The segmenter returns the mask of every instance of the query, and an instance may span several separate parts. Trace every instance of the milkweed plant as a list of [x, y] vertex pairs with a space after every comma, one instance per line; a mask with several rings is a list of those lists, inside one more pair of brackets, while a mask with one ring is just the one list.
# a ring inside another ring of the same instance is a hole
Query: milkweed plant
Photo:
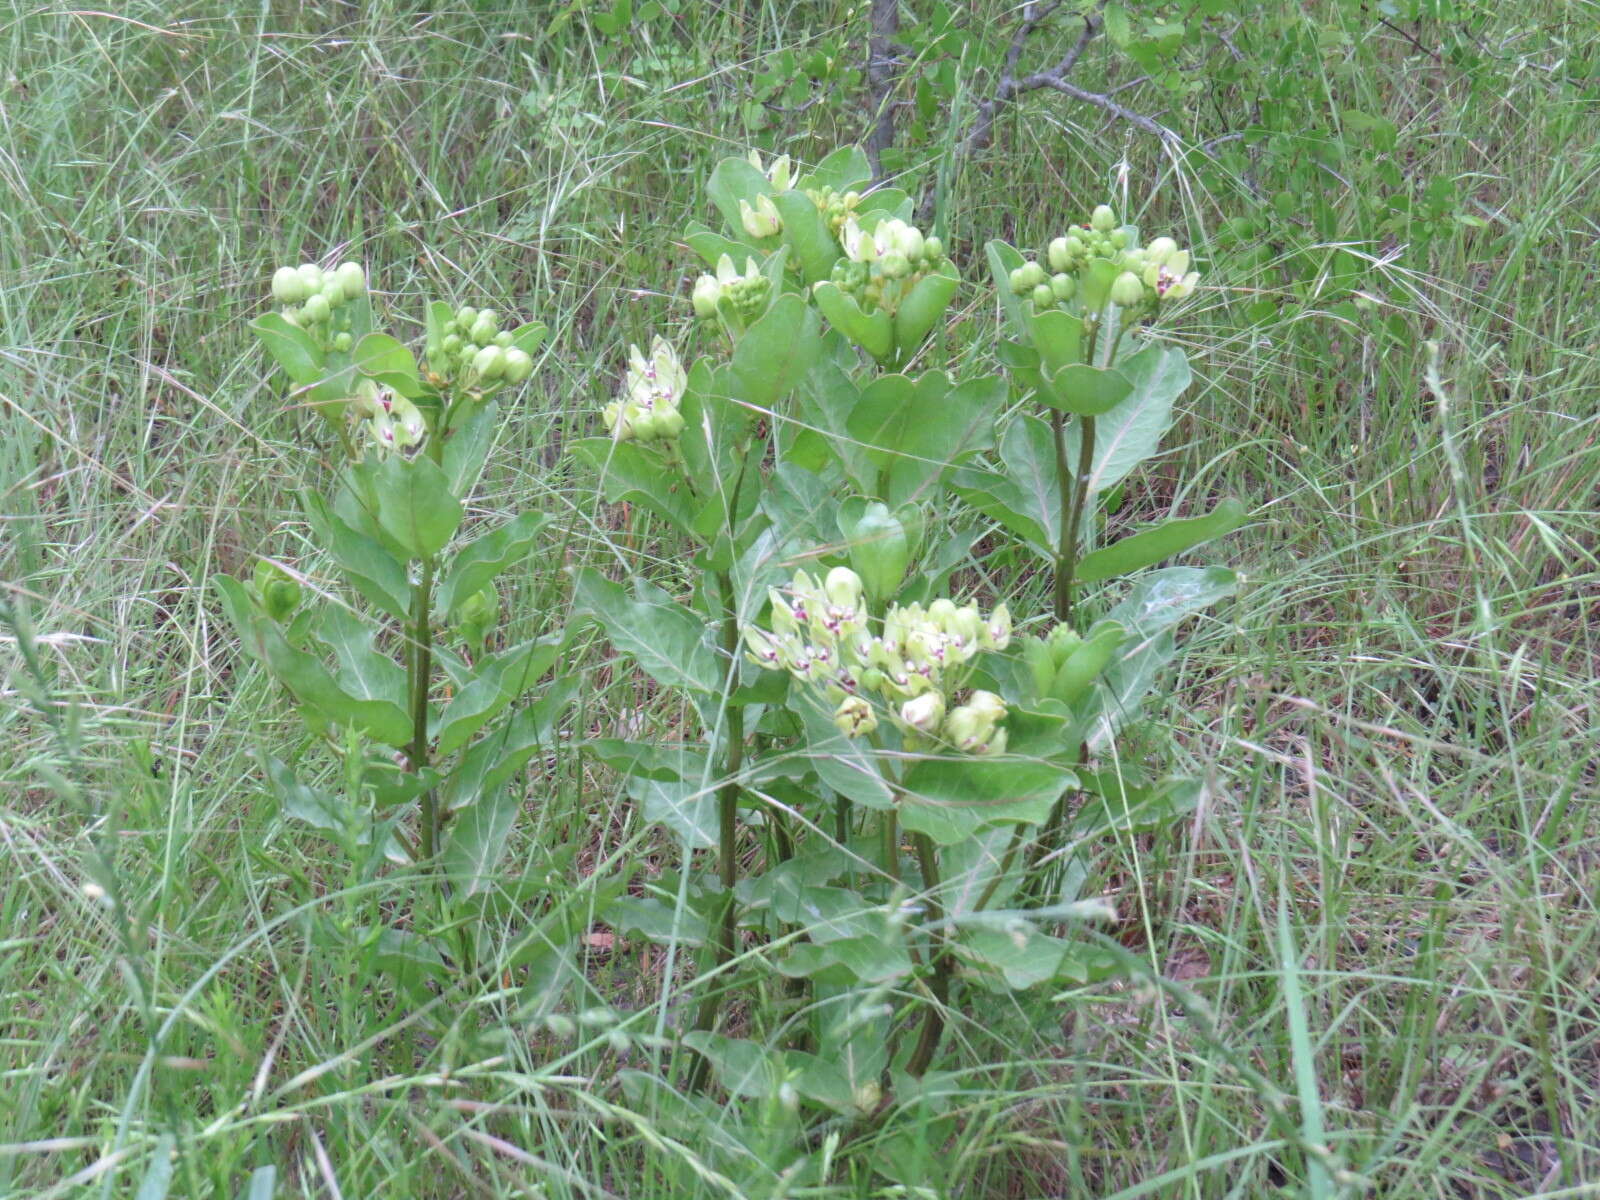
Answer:
[[[697, 1002], [680, 1008], [670, 1070], [629, 1074], [629, 1088], [679, 1100], [711, 1088], [758, 1103], [766, 1130], [933, 1100], [948, 1026], [994, 996], [1087, 983], [1117, 972], [1119, 959], [1083, 929], [1113, 914], [1072, 865], [1115, 832], [1159, 830], [1195, 806], [1199, 781], [1170, 776], [1139, 715], [1177, 649], [1176, 629], [1235, 590], [1235, 574], [1220, 567], [1158, 565], [1241, 524], [1236, 500], [1110, 538], [1107, 514], [1129, 476], [1158, 451], [1191, 374], [1184, 352], [1159, 331], [1179, 321], [1199, 279], [1192, 253], [1167, 236], [1144, 240], [1105, 204], [1034, 251], [991, 241], [984, 251], [1003, 323], [989, 345], [946, 354], [963, 273], [944, 235], [917, 227], [909, 195], [872, 185], [864, 154], [845, 147], [805, 171], [787, 159], [726, 158], [704, 184], [719, 225], [693, 225], [682, 240], [705, 265], [685, 297], [685, 323], [628, 350], [619, 390], [569, 452], [597, 483], [596, 504], [619, 504], [689, 550], [668, 565], [619, 543], [620, 569], [574, 568], [570, 625], [593, 628], [691, 717], [682, 737], [590, 737], [584, 751], [618, 773], [641, 818], [681, 847], [681, 872], [628, 874], [596, 917], [622, 933], [700, 956]], [[253, 326], [301, 402], [317, 413], [345, 453], [336, 483], [302, 498], [309, 548], [295, 563], [264, 555], [252, 579], [216, 581], [244, 644], [293, 698], [312, 736], [343, 764], [339, 793], [313, 788], [274, 758], [265, 769], [286, 810], [341, 840], [369, 872], [390, 859], [418, 863], [456, 905], [492, 876], [522, 800], [512, 781], [549, 735], [565, 693], [547, 676], [568, 640], [560, 629], [508, 646], [495, 637], [500, 577], [533, 552], [547, 521], [530, 513], [488, 530], [462, 528], [501, 397], [530, 377], [544, 326], [504, 322], [494, 310], [427, 306], [424, 362], [374, 323], [362, 270], [283, 267], [271, 285], [279, 306]]]

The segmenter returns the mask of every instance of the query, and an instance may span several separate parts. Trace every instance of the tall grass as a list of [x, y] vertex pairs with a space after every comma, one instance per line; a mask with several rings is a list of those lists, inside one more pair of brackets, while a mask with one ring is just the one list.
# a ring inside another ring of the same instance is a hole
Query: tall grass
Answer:
[[[494, 298], [553, 327], [536, 400], [506, 425], [485, 502], [498, 512], [548, 508], [572, 529], [564, 561], [538, 561], [506, 606], [524, 624], [565, 601], [564, 566], [605, 560], [627, 529], [561, 453], [612, 389], [619, 346], [684, 320], [689, 255], [675, 244], [709, 164], [758, 140], [806, 157], [862, 132], [848, 95], [751, 129], [750, 76], [775, 51], [865, 31], [845, 5], [690, 5], [618, 41], [574, 4], [414, 12], [401, 5], [125, 6], [117, 13], [14, 8], [0, 23], [0, 588], [8, 614], [0, 658], [0, 1196], [164, 1195], [231, 1196], [274, 1178], [280, 1196], [738, 1196], [714, 1112], [693, 1126], [622, 1085], [603, 1031], [558, 1044], [536, 1033], [512, 978], [409, 1005], [375, 982], [373, 951], [330, 953], [318, 923], [392, 905], [405, 883], [387, 876], [330, 892], [342, 869], [279, 819], [252, 754], [297, 746], [296, 723], [226, 634], [204, 580], [301, 544], [294, 490], [333, 467], [293, 448], [308, 415], [282, 406], [242, 330], [278, 262], [363, 257], [403, 313], [421, 296]], [[1145, 136], [1043, 94], [1000, 123], [996, 147], [958, 163], [943, 145], [904, 146], [925, 179], [950, 178], [939, 208], [976, 281], [987, 236], [1039, 240], [1115, 188], [1141, 221], [1213, 234], [1240, 212], [1264, 214], [1268, 252], [1215, 254], [1183, 447], [1129, 491], [1119, 521], [1203, 490], [1251, 498], [1256, 520], [1227, 544], [1248, 578], [1239, 600], [1193, 632], [1166, 721], [1207, 797], [1183, 835], [1108, 847], [1094, 870], [1125, 916], [1117, 938], [1141, 966], [1127, 981], [955, 1026], [949, 1109], [910, 1151], [870, 1127], [841, 1130], [820, 1196], [892, 1195], [872, 1170], [901, 1153], [938, 1163], [934, 1195], [1239, 1197], [1271, 1194], [1496, 1197], [1600, 1195], [1599, 683], [1600, 322], [1594, 307], [1599, 156], [1593, 84], [1573, 75], [1600, 9], [1546, 0], [1465, 18], [1488, 66], [1452, 70], [1353, 6], [1303, 18], [1328, 52], [1303, 64], [1311, 111], [1388, 113], [1408, 180], [1453, 179], [1464, 215], [1414, 237], [1363, 229], [1363, 158], [1285, 175], [1348, 212], [1361, 294], [1319, 293], [1258, 182], [1172, 158]], [[564, 750], [530, 777], [528, 833], [507, 862], [504, 936], [522, 937], [521, 907], [561, 894], [581, 908], [597, 864], [624, 848], [668, 860], [597, 765]], [[620, 943], [583, 945], [594, 996], [651, 1023], [667, 982], [651, 953]], [[667, 720], [593, 652], [576, 730], [598, 734]], [[974, 301], [950, 336], [956, 348], [994, 315]], [[964, 18], [999, 22], [1006, 6], [971, 0]], [[99, 854], [125, 902], [102, 899]], [[1248, 96], [1227, 94], [1224, 116], [1246, 120]]]

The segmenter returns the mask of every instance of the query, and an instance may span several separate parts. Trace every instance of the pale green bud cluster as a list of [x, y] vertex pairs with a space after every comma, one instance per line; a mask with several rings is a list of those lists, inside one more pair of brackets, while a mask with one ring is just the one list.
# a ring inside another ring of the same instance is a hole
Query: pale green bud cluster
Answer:
[[817, 189], [808, 189], [805, 194], [818, 208], [834, 237], [841, 238], [848, 224], [852, 221], [862, 198], [860, 193], [854, 190], [841, 193], [827, 186]]
[[1097, 262], [1109, 262], [1119, 271], [1111, 284], [1108, 299], [1120, 307], [1154, 309], [1164, 302], [1182, 299], [1192, 294], [1199, 273], [1189, 271], [1190, 254], [1169, 237], [1159, 237], [1143, 248], [1131, 246], [1127, 231], [1119, 227], [1117, 216], [1108, 205], [1099, 205], [1085, 224], [1073, 226], [1049, 243], [1042, 261], [1030, 260], [1011, 272], [1009, 282], [1012, 292], [1031, 301], [1036, 312], [1067, 305], [1078, 293], [1082, 275]]
[[1022, 646], [1022, 656], [1030, 671], [1035, 691], [1040, 698], [1051, 698], [1071, 706], [1087, 693], [1098, 677], [1108, 668], [1127, 640], [1127, 632], [1119, 622], [1104, 620], [1096, 623], [1084, 636], [1065, 623], [1057, 625], [1044, 636], [1025, 640]]
[[514, 332], [500, 327], [498, 314], [491, 308], [480, 309], [462, 305], [443, 330], [432, 333], [426, 349], [428, 370], [445, 384], [489, 390], [501, 383], [515, 384], [526, 380], [532, 374], [533, 364], [531, 357], [513, 344]]
[[795, 680], [815, 687], [835, 706], [834, 723], [849, 737], [865, 736], [877, 728], [879, 717], [873, 696], [885, 707], [890, 721], [910, 738], [947, 744], [970, 753], [993, 753], [1005, 748], [1004, 703], [990, 693], [977, 692], [952, 711], [949, 698], [959, 689], [962, 669], [979, 651], [1004, 649], [1011, 637], [1011, 617], [1003, 604], [986, 619], [975, 604], [960, 606], [944, 597], [929, 604], [891, 605], [876, 636], [871, 632], [861, 578], [848, 567], [835, 567], [820, 583], [803, 571], [797, 572], [786, 590], [771, 589], [771, 630], [748, 626], [742, 631], [748, 656], [763, 668], [787, 671]]
[[753, 258], [747, 258], [743, 274], [736, 269], [730, 255], [724, 254], [719, 258], [715, 274], [703, 274], [698, 277], [692, 293], [692, 304], [696, 316], [702, 319], [712, 319], [725, 312], [738, 325], [748, 324], [765, 312], [771, 293], [771, 281], [764, 276]]
[[607, 430], [618, 441], [636, 440], [642, 443], [676, 440], [685, 424], [678, 407], [687, 385], [687, 373], [671, 344], [659, 336], [654, 339], [648, 359], [635, 344], [629, 347], [630, 360], [622, 396], [606, 405], [602, 414]]
[[282, 266], [274, 274], [272, 281], [273, 297], [283, 306], [282, 314], [286, 320], [311, 334], [326, 351], [348, 352], [353, 344], [351, 302], [366, 294], [367, 286], [364, 269], [356, 262], [345, 262], [333, 271], [325, 271], [315, 263], [304, 263], [297, 267]]
[[901, 301], [927, 274], [948, 268], [949, 264], [940, 239], [935, 236], [924, 236], [919, 229], [897, 218], [890, 218], [879, 223], [869, 234], [852, 219], [847, 222], [840, 237], [845, 256], [835, 264], [831, 281], [854, 298], [864, 313], [880, 309], [892, 315], [897, 312]]
[[456, 634], [471, 648], [474, 654], [481, 655], [490, 632], [497, 623], [499, 608], [499, 595], [491, 583], [465, 600], [457, 612]]

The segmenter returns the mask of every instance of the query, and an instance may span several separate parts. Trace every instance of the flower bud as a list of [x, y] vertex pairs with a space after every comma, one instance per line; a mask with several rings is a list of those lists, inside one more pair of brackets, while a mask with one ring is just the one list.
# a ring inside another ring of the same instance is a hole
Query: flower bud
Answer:
[[505, 369], [504, 374], [507, 381], [514, 384], [523, 382], [530, 377], [533, 367], [533, 362], [530, 356], [522, 350], [513, 346], [504, 350], [505, 360]]
[[919, 230], [911, 226], [906, 226], [899, 232], [897, 248], [910, 262], [916, 262], [923, 257], [926, 246], [926, 240]]
[[490, 347], [498, 330], [496, 325], [481, 314], [472, 326], [468, 334], [469, 340], [481, 347]]
[[503, 349], [508, 349], [513, 345], [515, 337], [514, 333], [510, 330], [502, 329], [493, 336], [492, 343]]
[[854, 570], [844, 566], [838, 566], [829, 571], [824, 583], [824, 591], [831, 603], [840, 609], [855, 609], [859, 607], [863, 592], [863, 582]]
[[679, 411], [675, 409], [667, 409], [655, 415], [659, 437], [669, 441], [677, 439], [681, 434], [685, 426], [685, 420]]
[[1093, 210], [1090, 220], [1090, 226], [1096, 231], [1103, 233], [1108, 233], [1117, 227], [1117, 217], [1109, 205], [1101, 204]]
[[350, 332], [347, 331], [338, 333], [333, 340], [333, 349], [340, 352], [349, 352], [353, 345], [353, 337]]
[[468, 334], [478, 317], [478, 310], [471, 306], [463, 306], [456, 311], [455, 324], [460, 333], [464, 335]]
[[882, 257], [880, 261], [881, 270], [886, 277], [893, 279], [902, 279], [910, 274], [911, 266], [907, 256], [898, 250], [889, 250]]
[[1011, 639], [1013, 624], [1007, 605], [1003, 603], [994, 610], [980, 635], [980, 645], [987, 650], [1005, 650]]
[[305, 303], [302, 313], [303, 319], [310, 324], [318, 324], [327, 320], [331, 313], [331, 307], [326, 297], [319, 292], [310, 296]]
[[747, 235], [754, 238], [765, 238], [775, 236], [783, 229], [781, 217], [770, 197], [764, 194], [759, 196], [754, 206], [744, 199], [739, 202], [741, 222]]
[[345, 299], [355, 299], [366, 291], [366, 279], [362, 265], [352, 261], [347, 261], [339, 266], [335, 273], [335, 279]]
[[1081, 636], [1069, 624], [1061, 623], [1049, 632], [1047, 640], [1055, 666], [1059, 668], [1081, 642]]
[[1049, 286], [1056, 301], [1064, 303], [1072, 298], [1076, 290], [1076, 278], [1072, 275], [1065, 273], [1058, 273], [1051, 278]]
[[1013, 293], [1020, 296], [1029, 293], [1033, 287], [1028, 281], [1027, 273], [1022, 266], [1011, 271], [1009, 277], [1009, 285]]
[[260, 560], [254, 569], [253, 580], [256, 592], [268, 616], [275, 622], [280, 622], [289, 616], [299, 605], [301, 598], [301, 586], [276, 564], [266, 560]]
[[1031, 298], [1036, 308], [1043, 310], [1054, 306], [1056, 299], [1052, 286], [1047, 283], [1041, 283], [1032, 289]]
[[447, 355], [458, 355], [463, 345], [463, 339], [459, 333], [450, 333], [445, 336], [441, 344], [442, 352]]
[[1121, 250], [1127, 247], [1129, 240], [1129, 236], [1125, 230], [1117, 229], [1108, 234], [1108, 239], [1111, 247], [1117, 250]]
[[975, 690], [969, 698], [965, 707], [978, 714], [980, 718], [992, 724], [1004, 719], [1007, 714], [1006, 706], [1002, 698], [995, 693], [984, 690]]
[[692, 304], [695, 315], [703, 320], [716, 316], [718, 301], [722, 293], [722, 287], [715, 276], [708, 274], [702, 274], [697, 279], [692, 292]]
[[272, 294], [280, 304], [289, 305], [300, 303], [305, 299], [307, 292], [298, 272], [292, 267], [285, 266], [279, 268], [274, 274], [272, 281]]
[[1185, 250], [1174, 252], [1163, 264], [1172, 275], [1181, 276], [1187, 273], [1191, 259], [1190, 251]]
[[852, 738], [869, 734], [877, 728], [878, 720], [875, 709], [867, 699], [858, 695], [848, 695], [840, 702], [834, 714], [834, 724], [845, 736]]
[[943, 695], [936, 691], [927, 691], [903, 703], [899, 711], [900, 720], [909, 728], [930, 737], [938, 729], [945, 713], [945, 703]]
[[320, 290], [323, 282], [323, 274], [319, 266], [313, 263], [303, 263], [297, 269], [307, 296]]
[[941, 238], [934, 236], [928, 236], [924, 242], [924, 256], [929, 263], [939, 263], [944, 257], [944, 249]]
[[1062, 272], [1070, 269], [1072, 262], [1072, 256], [1069, 250], [1068, 242], [1065, 237], [1057, 237], [1050, 242], [1046, 252], [1050, 268], [1054, 272]]
[[658, 438], [660, 431], [659, 425], [654, 415], [641, 409], [635, 405], [630, 405], [633, 414], [631, 423], [634, 437], [642, 443], [649, 443], [654, 441]]
[[1111, 302], [1123, 307], [1132, 307], [1142, 302], [1145, 295], [1144, 285], [1137, 275], [1130, 272], [1123, 272], [1112, 283], [1109, 296]]
[[1047, 275], [1043, 267], [1037, 261], [1029, 261], [1020, 269], [1026, 288], [1031, 289], [1047, 281]]
[[492, 345], [482, 347], [476, 352], [472, 361], [472, 370], [483, 380], [499, 379], [505, 372], [505, 355], [501, 349]]
[[1177, 251], [1177, 243], [1170, 237], [1157, 237], [1145, 249], [1145, 262], [1160, 265], [1166, 263], [1171, 256]]

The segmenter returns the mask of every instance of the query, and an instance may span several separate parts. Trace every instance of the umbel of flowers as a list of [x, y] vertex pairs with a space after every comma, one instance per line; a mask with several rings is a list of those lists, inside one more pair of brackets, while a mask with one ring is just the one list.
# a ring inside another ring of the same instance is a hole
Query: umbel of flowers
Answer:
[[920, 603], [890, 605], [875, 635], [865, 604], [862, 581], [852, 569], [836, 566], [820, 584], [804, 571], [796, 572], [786, 590], [771, 589], [771, 629], [746, 625], [742, 634], [749, 658], [766, 669], [785, 670], [796, 680], [817, 689], [834, 708], [834, 722], [849, 738], [870, 735], [878, 728], [880, 704], [911, 749], [943, 745], [976, 755], [1001, 753], [1006, 747], [1005, 704], [996, 694], [976, 689], [963, 696], [964, 668], [979, 651], [1005, 649], [1011, 638], [1011, 618], [1003, 603], [986, 620], [975, 603], [959, 606], [947, 598], [936, 599], [925, 608]]
[[273, 274], [272, 291], [286, 320], [311, 334], [326, 351], [348, 352], [354, 343], [351, 302], [365, 295], [367, 290], [365, 274], [361, 264], [347, 261], [332, 271], [325, 271], [314, 263], [304, 263], [297, 267], [283, 266]]
[[[1088, 277], [1107, 290], [1106, 298], [1121, 307], [1154, 311], [1161, 303], [1179, 300], [1191, 295], [1200, 275], [1189, 270], [1191, 254], [1169, 237], [1158, 237], [1143, 247], [1132, 246], [1128, 231], [1119, 227], [1115, 212], [1107, 205], [1099, 205], [1085, 224], [1075, 226], [1049, 243], [1044, 258], [1049, 267], [1036, 260], [1028, 260], [1009, 274], [1010, 290], [1031, 302], [1036, 313], [1065, 305], [1078, 295]], [[1104, 300], [1096, 297], [1085, 306], [1096, 309]]]
[[674, 441], [684, 428], [684, 420], [679, 410], [679, 403], [687, 386], [687, 374], [671, 344], [658, 335], [653, 341], [648, 359], [635, 344], [629, 346], [629, 360], [623, 396], [606, 405], [601, 414], [608, 431], [616, 441], [636, 440], [641, 443]]

